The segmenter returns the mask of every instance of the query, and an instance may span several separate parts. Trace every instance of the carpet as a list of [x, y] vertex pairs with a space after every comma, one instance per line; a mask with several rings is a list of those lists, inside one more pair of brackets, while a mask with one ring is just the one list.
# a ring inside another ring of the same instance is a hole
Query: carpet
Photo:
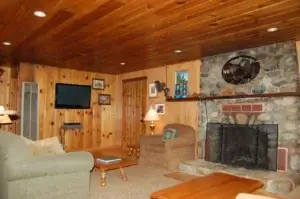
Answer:
[[180, 172], [174, 172], [166, 174], [163, 176], [170, 178], [180, 181], [186, 181], [191, 180], [195, 178], [199, 177], [199, 176], [188, 174]]
[[170, 171], [162, 169], [155, 168], [149, 167], [138, 166], [134, 166], [125, 168], [125, 172], [128, 178], [128, 181], [122, 181], [119, 170], [112, 170], [107, 172], [107, 187], [100, 187], [100, 173], [97, 169], [93, 171], [91, 177], [91, 199], [103, 199], [101, 198], [110, 199], [149, 199], [151, 194], [156, 191], [180, 183], [180, 181], [170, 178], [164, 177], [164, 174], [170, 173]]

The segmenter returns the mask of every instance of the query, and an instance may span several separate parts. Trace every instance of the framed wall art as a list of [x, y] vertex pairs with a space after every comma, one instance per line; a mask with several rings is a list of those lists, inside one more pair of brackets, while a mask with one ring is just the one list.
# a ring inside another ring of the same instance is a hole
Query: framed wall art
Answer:
[[92, 82], [92, 87], [93, 89], [104, 90], [105, 88], [105, 83], [104, 79], [93, 79]]
[[111, 105], [111, 95], [107, 94], [99, 94], [98, 99], [98, 104], [101, 105]]
[[157, 93], [156, 84], [155, 83], [151, 83], [150, 85], [149, 83], [149, 97], [157, 97]]
[[165, 114], [165, 104], [155, 104], [155, 109], [158, 114]]

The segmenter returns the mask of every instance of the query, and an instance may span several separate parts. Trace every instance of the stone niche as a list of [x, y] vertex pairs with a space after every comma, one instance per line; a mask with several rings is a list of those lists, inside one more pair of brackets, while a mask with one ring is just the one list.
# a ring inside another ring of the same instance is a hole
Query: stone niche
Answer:
[[[295, 92], [298, 88], [298, 67], [297, 54], [295, 42], [284, 42], [250, 49], [207, 57], [202, 60], [201, 71], [201, 95], [208, 96], [214, 96], [223, 95], [229, 91], [234, 94], [270, 93], [279, 92]], [[278, 151], [278, 170], [296, 173], [300, 172], [300, 109], [300, 98], [296, 97], [280, 97], [278, 98], [253, 98], [205, 101], [199, 102], [199, 134], [198, 155], [200, 159], [205, 159], [205, 141], [207, 137], [206, 133], [207, 123], [240, 124], [253, 124], [257, 125], [266, 124], [274, 124], [278, 125], [278, 148], [282, 151]], [[260, 72], [256, 78], [247, 84], [239, 85], [233, 85], [226, 82], [222, 79], [221, 71], [224, 64], [231, 58], [239, 55], [248, 55], [254, 57], [260, 62], [261, 68]], [[251, 110], [252, 114], [244, 114]]]

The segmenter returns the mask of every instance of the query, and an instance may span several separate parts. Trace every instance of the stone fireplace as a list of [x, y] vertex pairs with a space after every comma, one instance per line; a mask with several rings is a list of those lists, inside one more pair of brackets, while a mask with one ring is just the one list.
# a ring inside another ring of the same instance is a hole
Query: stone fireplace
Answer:
[[[292, 190], [300, 181], [300, 131], [300, 97], [287, 94], [299, 92], [299, 69], [296, 46], [295, 42], [291, 41], [254, 48], [202, 58], [200, 81], [200, 95], [210, 97], [199, 101], [198, 152], [198, 160], [188, 162], [180, 165], [180, 171], [200, 175], [204, 175], [214, 172], [225, 172], [235, 175], [259, 179], [265, 183], [265, 189], [271, 192], [284, 195]], [[234, 85], [226, 82], [221, 75], [222, 68], [227, 61], [239, 55], [253, 56], [260, 64], [260, 70], [256, 78], [247, 83]], [[283, 97], [271, 95], [263, 95], [270, 93], [285, 93]], [[224, 97], [229, 95], [233, 97]]]
[[[221, 125], [219, 134], [224, 134], [224, 126], [234, 128], [230, 125], [238, 125], [239, 132], [244, 132], [243, 136], [249, 137], [252, 130], [259, 138], [257, 142], [268, 136], [268, 154], [272, 153], [272, 166], [266, 168], [258, 167], [267, 170], [293, 172], [300, 172], [300, 127], [298, 124], [300, 120], [300, 97], [286, 96], [288, 97], [243, 98], [229, 99], [221, 99], [199, 102], [199, 140], [198, 155], [200, 159], [210, 160], [212, 154], [208, 139], [217, 132], [210, 132], [208, 128], [215, 128], [211, 124], [219, 124]], [[284, 42], [245, 50], [207, 57], [202, 60], [201, 73], [201, 95], [206, 96], [235, 95], [265, 93], [297, 92], [298, 88], [299, 76], [297, 53], [295, 42]], [[257, 77], [249, 83], [237, 85], [233, 85], [224, 81], [221, 75], [221, 71], [224, 63], [231, 58], [238, 55], [249, 55], [255, 57], [260, 63], [261, 68]], [[269, 140], [270, 132], [261, 132], [261, 128], [266, 129], [264, 126], [275, 129], [271, 136], [275, 136], [274, 141]], [[257, 147], [250, 153], [261, 151], [263, 148]], [[225, 161], [223, 156], [218, 162]], [[229, 134], [226, 132], [225, 138]], [[277, 165], [274, 164], [276, 158]], [[243, 139], [239, 137], [236, 139]]]

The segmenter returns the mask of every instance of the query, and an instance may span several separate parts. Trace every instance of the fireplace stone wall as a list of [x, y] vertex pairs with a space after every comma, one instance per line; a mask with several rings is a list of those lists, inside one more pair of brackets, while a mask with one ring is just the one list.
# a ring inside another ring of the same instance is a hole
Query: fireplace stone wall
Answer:
[[[214, 96], [230, 94], [270, 93], [277, 92], [296, 92], [298, 89], [298, 66], [296, 46], [295, 42], [285, 42], [250, 49], [207, 57], [202, 60], [201, 73], [201, 95], [210, 96]], [[224, 100], [204, 101], [199, 101], [199, 133], [198, 156], [203, 159], [205, 152], [206, 126], [208, 122], [215, 123], [242, 123], [246, 120], [256, 124], [278, 124], [278, 146], [285, 151], [287, 151], [287, 163], [285, 164], [286, 157], [278, 157], [279, 165], [285, 165], [288, 172], [300, 172], [300, 97], [281, 97], [279, 98], [253, 98]], [[249, 55], [254, 57], [261, 63], [261, 70], [257, 77], [249, 83], [241, 85], [234, 85], [226, 83], [222, 78], [221, 71], [224, 64], [231, 58], [238, 55]], [[255, 112], [255, 108], [261, 109], [255, 114], [250, 115], [243, 112], [250, 107], [252, 112]], [[282, 151], [277, 154], [283, 154]]]

